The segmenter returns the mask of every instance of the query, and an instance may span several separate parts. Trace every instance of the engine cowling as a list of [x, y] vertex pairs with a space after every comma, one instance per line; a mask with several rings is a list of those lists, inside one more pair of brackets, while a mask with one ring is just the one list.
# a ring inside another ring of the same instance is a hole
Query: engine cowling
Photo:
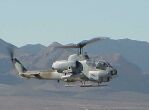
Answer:
[[57, 61], [53, 63], [52, 68], [58, 71], [63, 72], [65, 70], [72, 68], [76, 68], [76, 61], [69, 61], [63, 60], [65, 61]]

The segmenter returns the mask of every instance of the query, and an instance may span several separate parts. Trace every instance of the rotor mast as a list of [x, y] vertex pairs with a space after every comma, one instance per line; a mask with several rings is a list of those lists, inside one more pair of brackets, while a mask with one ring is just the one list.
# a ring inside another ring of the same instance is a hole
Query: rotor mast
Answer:
[[83, 47], [80, 43], [78, 46], [79, 50], [79, 54], [82, 54], [83, 53], [83, 49], [84, 45]]

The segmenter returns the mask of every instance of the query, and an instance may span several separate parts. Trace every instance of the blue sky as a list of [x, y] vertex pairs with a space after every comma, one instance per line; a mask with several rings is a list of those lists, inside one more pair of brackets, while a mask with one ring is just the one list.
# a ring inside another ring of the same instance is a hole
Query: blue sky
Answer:
[[149, 0], [0, 0], [0, 37], [6, 41], [14, 44], [20, 46], [27, 44], [33, 44], [40, 43], [44, 45], [48, 45], [55, 41], [65, 44], [72, 42], [76, 43], [84, 39], [89, 39], [95, 37], [101, 36], [106, 37], [110, 37], [114, 39], [118, 39], [127, 38], [144, 41], [149, 41], [149, 30], [148, 32], [149, 26]]

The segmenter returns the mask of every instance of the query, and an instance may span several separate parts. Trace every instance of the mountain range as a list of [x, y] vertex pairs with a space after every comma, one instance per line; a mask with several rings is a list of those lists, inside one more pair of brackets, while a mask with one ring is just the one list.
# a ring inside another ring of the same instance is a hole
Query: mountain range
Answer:
[[[148, 49], [149, 51], [149, 43], [147, 42], [138, 41], [127, 39], [114, 40], [112, 39], [108, 39], [106, 40], [100, 41], [87, 45], [84, 50], [88, 53], [91, 58], [105, 60], [111, 63], [118, 71], [118, 77], [113, 79], [111, 82], [107, 83], [108, 87], [101, 87], [104, 92], [108, 90], [109, 91], [130, 91], [144, 93], [149, 93], [149, 87], [148, 89], [149, 81], [149, 72], [148, 74], [149, 69], [148, 66], [149, 62], [148, 58], [149, 54]], [[27, 90], [22, 88], [28, 88], [30, 85], [34, 85], [33, 89], [44, 91], [50, 90], [57, 91], [59, 87], [58, 85], [64, 86], [63, 82], [57, 85], [57, 81], [49, 81], [29, 80], [23, 79], [17, 76], [14, 68], [11, 62], [9, 52], [9, 47], [13, 46], [15, 55], [22, 63], [27, 69], [32, 70], [45, 70], [50, 69], [53, 61], [67, 59], [69, 55], [74, 54], [72, 53], [77, 53], [77, 50], [58, 48], [54, 48], [58, 46], [63, 45], [57, 42], [54, 42], [48, 46], [44, 46], [40, 44], [32, 45], [33, 44], [28, 44], [24, 46], [20, 47], [18, 47], [5, 41], [1, 39], [0, 40], [0, 80], [1, 88], [11, 88], [11, 90], [14, 86], [18, 89], [13, 90], [16, 92], [10, 92], [13, 93], [23, 90], [27, 91]], [[69, 90], [64, 87], [60, 87], [61, 91], [65, 91], [67, 93], [73, 93], [70, 91], [76, 91], [76, 89], [69, 89]], [[95, 89], [91, 89], [91, 91], [97, 92], [98, 90], [96, 87]], [[1, 92], [3, 90], [1, 90], [0, 89], [0, 94], [5, 92]], [[79, 92], [82, 89], [78, 89]], [[90, 91], [90, 89], [87, 90]]]

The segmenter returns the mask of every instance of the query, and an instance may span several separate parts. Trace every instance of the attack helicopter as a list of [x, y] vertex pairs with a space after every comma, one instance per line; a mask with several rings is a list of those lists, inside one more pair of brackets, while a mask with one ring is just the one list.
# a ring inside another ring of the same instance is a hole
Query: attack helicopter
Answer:
[[77, 54], [73, 54], [69, 56], [67, 60], [61, 60], [53, 62], [52, 67], [52, 69], [45, 71], [28, 71], [17, 58], [14, 58], [13, 52], [14, 54], [13, 48], [9, 49], [11, 60], [14, 66], [17, 71], [19, 76], [30, 79], [31, 78], [41, 79], [52, 80], [57, 80], [58, 82], [61, 80], [68, 83], [73, 82], [80, 81], [81, 83], [81, 87], [87, 87], [86, 83], [84, 82], [89, 81], [97, 83], [98, 83], [98, 87], [102, 82], [109, 82], [113, 77], [117, 75], [117, 70], [111, 66], [108, 62], [102, 61], [92, 61], [88, 55], [86, 54], [88, 53], [83, 53], [83, 48], [87, 45], [91, 43], [93, 43], [100, 40], [104, 40], [106, 38], [94, 38], [90, 40], [85, 40], [77, 44], [69, 45], [58, 46], [54, 48], [75, 48], [79, 50]]
[[71, 82], [72, 81], [81, 81], [82, 85], [80, 86], [88, 86], [84, 83], [87, 81], [89, 81], [93, 82], [98, 83], [98, 87], [102, 82], [109, 82], [113, 77], [117, 76], [117, 70], [113, 67], [107, 61], [101, 60], [97, 61], [93, 61], [88, 55], [87, 52], [84, 52], [83, 54], [83, 48], [87, 45], [91, 43], [97, 42], [98, 41], [108, 39], [106, 38], [92, 38], [94, 39], [86, 40], [85, 40], [77, 44], [69, 45], [59, 46], [56, 48], [75, 48], [79, 50], [78, 53], [79, 54], [73, 54], [68, 57], [68, 60], [62, 60], [53, 62], [52, 68], [53, 70], [57, 70], [60, 73], [62, 73], [66, 75], [61, 78], [65, 81]]

